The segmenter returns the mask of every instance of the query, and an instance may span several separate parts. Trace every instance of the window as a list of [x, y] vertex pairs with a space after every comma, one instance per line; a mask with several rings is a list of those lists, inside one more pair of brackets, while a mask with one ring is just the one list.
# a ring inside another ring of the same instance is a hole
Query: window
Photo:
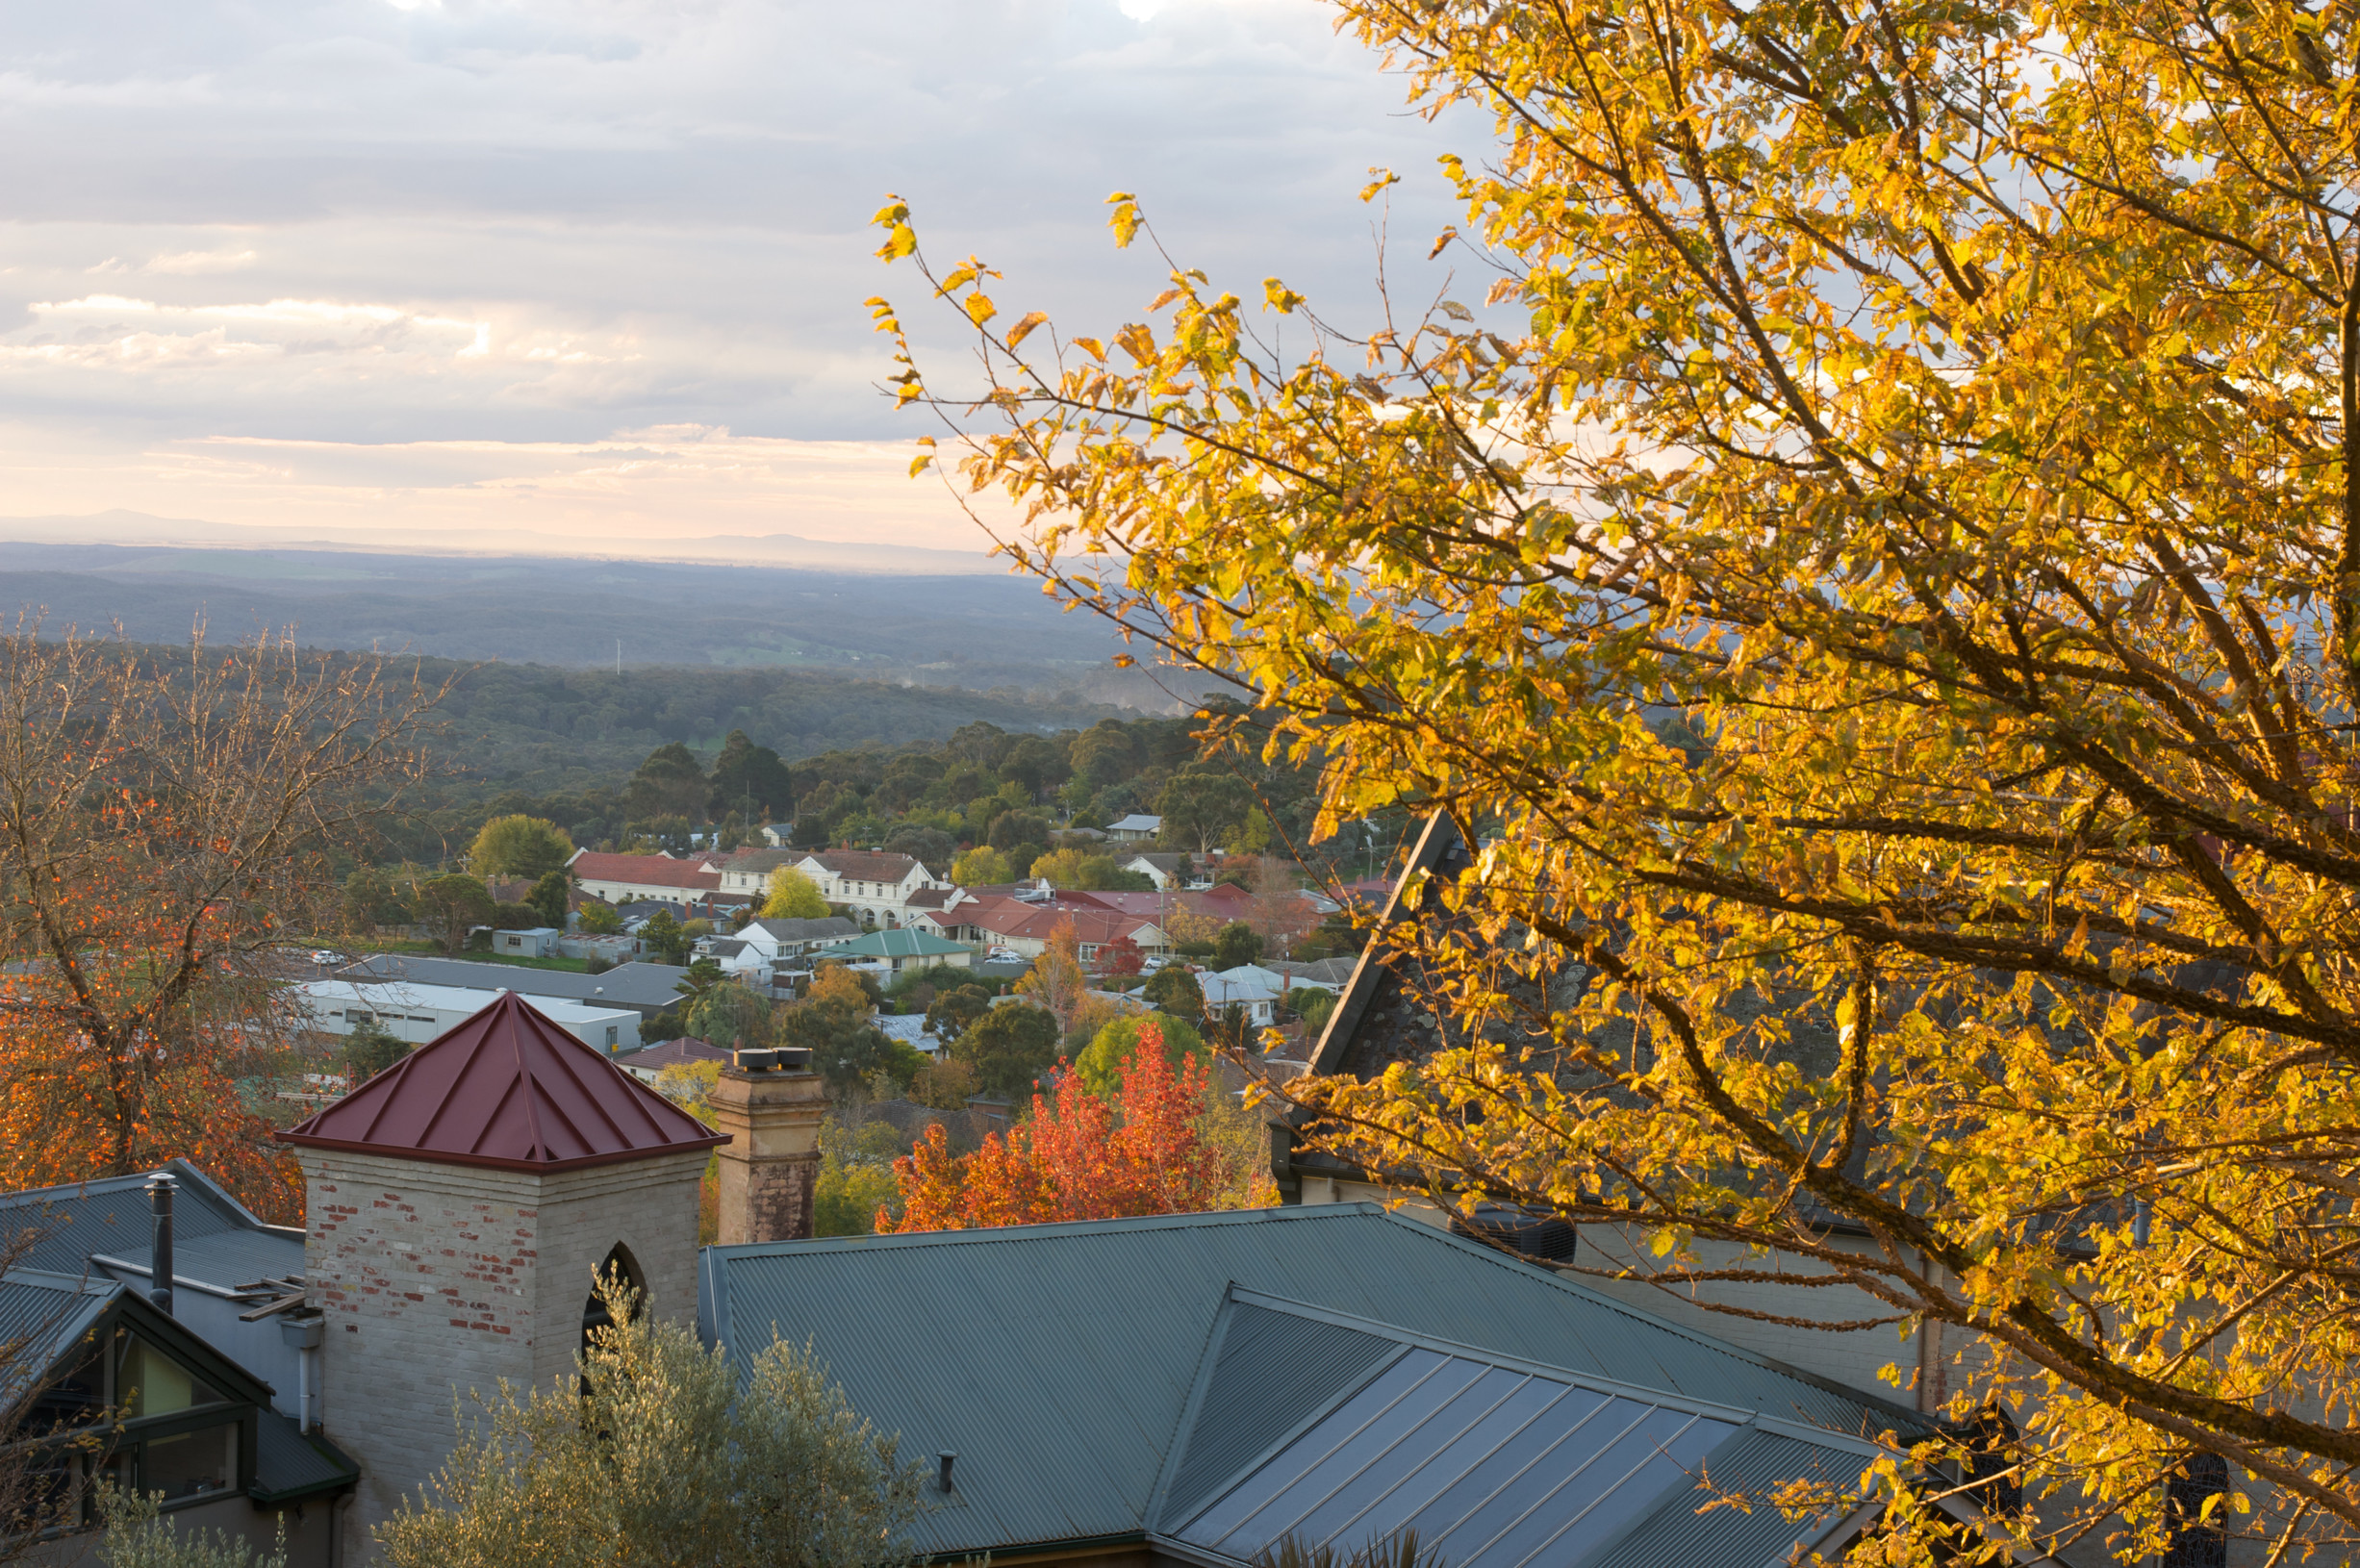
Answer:
[[227, 1404], [225, 1397], [194, 1377], [188, 1369], [143, 1339], [125, 1330], [117, 1330], [114, 1395], [130, 1419], [179, 1413], [207, 1405]]
[[605, 1027], [605, 1044], [611, 1052], [619, 1044], [619, 1025], [610, 1024]]
[[167, 1502], [196, 1498], [236, 1489], [241, 1428], [237, 1422], [144, 1439], [138, 1464], [138, 1483], [142, 1491], [162, 1492]]

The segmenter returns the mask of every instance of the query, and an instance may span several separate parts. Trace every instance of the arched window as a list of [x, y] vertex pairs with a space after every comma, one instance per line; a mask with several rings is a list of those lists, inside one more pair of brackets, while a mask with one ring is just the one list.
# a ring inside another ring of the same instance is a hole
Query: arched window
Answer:
[[[634, 1322], [645, 1310], [645, 1277], [626, 1246], [618, 1241], [597, 1268], [595, 1278], [600, 1283], [617, 1279], [631, 1292], [631, 1315]], [[593, 1331], [610, 1327], [613, 1321], [597, 1290], [595, 1286], [587, 1299], [582, 1318], [581, 1348], [585, 1356], [590, 1353]]]

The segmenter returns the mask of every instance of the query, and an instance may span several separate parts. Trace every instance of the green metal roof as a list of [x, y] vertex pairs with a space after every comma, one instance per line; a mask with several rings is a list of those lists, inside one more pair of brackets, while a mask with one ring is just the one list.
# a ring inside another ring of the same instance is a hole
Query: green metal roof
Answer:
[[875, 930], [852, 941], [829, 945], [817, 957], [831, 959], [847, 956], [897, 958], [943, 956], [967, 953], [970, 949], [963, 945], [924, 932], [905, 928]]
[[[955, 1495], [920, 1521], [918, 1550], [940, 1555], [1144, 1537], [1151, 1502], [1231, 1284], [1485, 1352], [1859, 1436], [1930, 1429], [1915, 1412], [1771, 1362], [1625, 1305], [1542, 1269], [1363, 1202], [1107, 1222], [706, 1249], [702, 1256], [698, 1321], [707, 1340], [742, 1356], [779, 1336], [814, 1347], [862, 1416], [901, 1437], [903, 1454], [929, 1463], [942, 1451], [956, 1452]], [[1273, 1378], [1273, 1404], [1308, 1399], [1308, 1391]]]

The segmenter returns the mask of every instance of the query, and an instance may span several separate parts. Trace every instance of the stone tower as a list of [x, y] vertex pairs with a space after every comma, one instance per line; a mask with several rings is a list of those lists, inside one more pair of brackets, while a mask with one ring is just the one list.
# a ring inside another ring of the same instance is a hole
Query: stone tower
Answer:
[[369, 1532], [425, 1482], [454, 1446], [453, 1395], [491, 1394], [500, 1380], [542, 1389], [570, 1375], [593, 1307], [594, 1274], [612, 1266], [644, 1290], [661, 1318], [694, 1324], [699, 1188], [710, 1151], [723, 1139], [507, 992], [498, 1000], [280, 1138], [295, 1147], [307, 1186], [306, 1273], [311, 1305], [326, 1314], [320, 1385], [325, 1432], [362, 1464], [360, 1495], [346, 1518], [345, 1562], [368, 1560]]

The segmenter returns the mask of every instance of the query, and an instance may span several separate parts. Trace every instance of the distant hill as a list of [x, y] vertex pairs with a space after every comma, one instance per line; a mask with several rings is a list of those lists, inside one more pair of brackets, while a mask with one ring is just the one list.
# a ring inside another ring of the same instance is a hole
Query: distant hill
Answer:
[[544, 557], [400, 555], [336, 548], [214, 547], [23, 542], [0, 543], [0, 613], [44, 611], [47, 630], [121, 628], [134, 642], [183, 642], [200, 615], [216, 642], [292, 625], [308, 645], [613, 671], [655, 666], [826, 672], [927, 686], [1061, 694], [1066, 699], [1166, 711], [1171, 699], [1144, 675], [1111, 667], [1119, 643], [1101, 621], [1060, 612], [1028, 578], [941, 571], [940, 551], [908, 552], [926, 570], [891, 572]]

